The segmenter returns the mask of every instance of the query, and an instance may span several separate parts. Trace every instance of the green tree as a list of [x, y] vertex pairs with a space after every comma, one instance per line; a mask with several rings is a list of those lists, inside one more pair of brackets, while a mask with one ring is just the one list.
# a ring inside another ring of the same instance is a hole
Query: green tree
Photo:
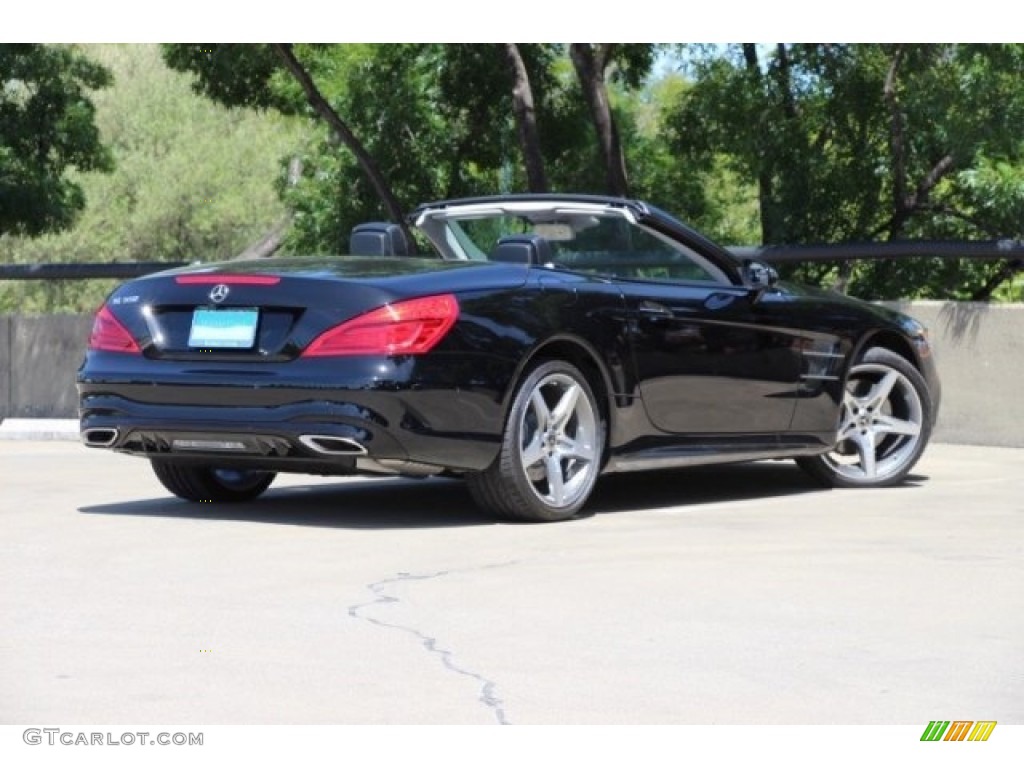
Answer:
[[339, 140], [344, 143], [353, 156], [391, 218], [402, 225], [408, 237], [410, 234], [406, 226], [403, 208], [393, 193], [389, 182], [382, 174], [376, 162], [363, 143], [331, 105], [326, 100], [307, 70], [297, 58], [291, 44], [273, 44], [274, 49], [286, 68], [302, 88], [308, 102], [320, 118], [324, 120]]
[[[422, 200], [528, 189], [636, 194], [677, 213], [715, 237], [730, 242], [803, 243], [935, 238], [1019, 237], [1019, 175], [1024, 149], [1016, 130], [1024, 114], [1022, 46], [789, 44], [686, 47], [687, 76], [648, 75], [667, 48], [650, 44], [318, 45], [274, 46], [164, 46], [166, 60], [193, 76], [195, 89], [223, 103], [311, 116], [315, 138], [302, 151], [299, 183], [278, 185], [294, 217], [285, 244], [295, 251], [338, 251], [356, 222], [399, 215]], [[928, 259], [907, 262], [814, 263], [787, 270], [801, 279], [830, 283], [858, 295], [987, 298], [1012, 277], [1018, 266]], [[281, 50], [291, 51], [291, 67], [282, 66]]]
[[192, 88], [195, 92], [227, 107], [250, 107], [258, 109], [273, 109], [288, 114], [298, 113], [303, 107], [302, 92], [296, 88], [289, 89], [283, 86], [282, 60], [271, 44], [198, 43], [194, 44], [163, 44], [161, 50], [165, 62], [172, 70], [193, 75]]
[[344, 119], [352, 135], [359, 138], [363, 151], [387, 186], [395, 205], [387, 205], [357, 156], [340, 145], [335, 133], [323, 120], [316, 123], [316, 141], [308, 147], [303, 157], [304, 172], [297, 185], [284, 190], [285, 199], [296, 215], [287, 243], [292, 250], [337, 252], [345, 248], [351, 227], [363, 221], [379, 219], [401, 220], [401, 214], [423, 199], [461, 192], [464, 188], [461, 182], [475, 171], [464, 147], [467, 125], [438, 105], [437, 95], [444, 72], [430, 56], [427, 45], [348, 45], [344, 46], [300, 46], [297, 51], [330, 108]]
[[[294, 251], [335, 251], [343, 247], [352, 225], [370, 219], [401, 219], [400, 213], [427, 199], [522, 189], [527, 181], [523, 150], [546, 152], [553, 137], [570, 136], [578, 143], [579, 133], [558, 131], [559, 108], [549, 109], [548, 92], [561, 85], [549, 69], [558, 52], [554, 46], [516, 45], [515, 67], [511, 66], [509, 47], [502, 45], [302, 45], [287, 49], [293, 53], [290, 71], [297, 79], [280, 76], [263, 53], [241, 50], [242, 46], [202, 46], [164, 46], [165, 59], [173, 66], [194, 75], [197, 90], [227, 104], [305, 112], [315, 119], [317, 137], [301, 155], [303, 172], [297, 184], [280, 188], [295, 214], [287, 245]], [[529, 97], [533, 104], [532, 135], [529, 124]], [[517, 102], [522, 119], [513, 118]], [[528, 97], [521, 86], [530, 84]], [[238, 67], [229, 63], [237, 55]]]
[[[156, 45], [82, 45], [81, 52], [113, 73], [113, 85], [89, 94], [95, 105], [95, 124], [116, 165], [111, 173], [68, 171], [68, 180], [80, 187], [88, 204], [72, 226], [64, 231], [33, 236], [0, 236], [0, 261], [19, 263], [131, 261], [214, 261], [234, 258], [288, 217], [275, 185], [285, 166], [309, 138], [302, 121], [277, 115], [223, 107], [191, 92], [190, 78], [167, 68]], [[93, 310], [113, 284], [109, 281], [0, 282], [0, 311], [16, 308], [20, 311]]]
[[610, 76], [633, 88], [639, 87], [650, 71], [654, 58], [654, 46], [647, 44], [622, 45], [614, 43], [571, 43], [569, 47], [569, 55], [577, 75], [582, 96], [588, 107], [605, 173], [605, 189], [608, 194], [624, 197], [629, 196], [629, 187], [625, 149], [609, 93], [608, 83]]
[[[404, 207], [393, 190], [389, 176], [383, 173], [374, 155], [351, 126], [346, 111], [337, 107], [337, 78], [329, 75], [346, 63], [347, 55], [366, 46], [352, 46], [347, 52], [339, 46], [294, 46], [288, 44], [245, 45], [207, 43], [195, 45], [163, 45], [164, 59], [171, 67], [194, 75], [193, 89], [222, 104], [260, 109], [271, 107], [287, 114], [303, 111], [322, 122], [320, 132], [324, 137], [320, 147], [345, 145], [390, 219], [404, 220]], [[324, 216], [323, 206], [310, 216], [302, 209], [303, 191], [290, 193], [282, 188], [289, 200], [298, 203], [296, 221], [299, 230], [314, 234], [312, 238], [291, 238], [293, 244], [308, 248], [338, 250], [342, 234], [337, 226], [330, 226], [331, 212]], [[304, 178], [324, 179], [323, 169], [316, 163]], [[326, 211], [335, 211], [337, 206], [327, 204]]]
[[[865, 241], [874, 239], [1016, 237], [1021, 233], [1007, 208], [977, 205], [977, 170], [994, 161], [1020, 165], [1023, 147], [1016, 128], [1024, 115], [1024, 92], [1019, 87], [1019, 75], [1024, 69], [1024, 46], [778, 44], [768, 48], [745, 43], [722, 50], [697, 50], [692, 60], [695, 85], [672, 106], [673, 147], [684, 161], [706, 165], [711, 157], [724, 155], [743, 177], [757, 185], [764, 243]], [[857, 265], [807, 265], [796, 270], [801, 277], [835, 282], [856, 294], [874, 297], [950, 295], [965, 298], [987, 298], [997, 285], [990, 278], [1006, 265], [918, 259], [912, 262], [876, 262]]]
[[677, 215], [691, 225], [723, 244], [746, 245], [761, 239], [756, 187], [735, 170], [723, 155], [710, 154], [698, 160], [689, 157], [684, 163], [673, 149], [677, 125], [672, 119], [674, 111], [666, 106], [677, 104], [694, 84], [678, 72], [669, 70], [653, 78], [642, 89], [627, 91], [618, 100], [620, 111], [619, 120], [629, 152], [633, 194]]
[[527, 179], [527, 189], [532, 192], [543, 193], [548, 191], [548, 184], [537, 124], [537, 112], [530, 75], [518, 44], [505, 42], [504, 47], [509, 69], [513, 79], [512, 93], [513, 103], [513, 112], [515, 116], [518, 138]]
[[86, 205], [83, 190], [69, 173], [73, 168], [82, 171], [110, 171], [113, 165], [110, 151], [102, 144], [95, 122], [95, 109], [88, 92], [110, 85], [110, 71], [68, 46], [25, 44], [0, 44], [0, 233], [33, 235], [67, 228]]

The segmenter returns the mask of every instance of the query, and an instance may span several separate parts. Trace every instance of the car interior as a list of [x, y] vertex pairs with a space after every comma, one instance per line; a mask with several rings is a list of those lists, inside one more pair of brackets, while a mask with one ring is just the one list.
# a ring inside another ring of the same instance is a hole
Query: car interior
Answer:
[[[570, 210], [550, 209], [489, 209], [483, 210], [437, 212], [416, 222], [416, 229], [424, 235], [442, 258], [527, 264], [629, 280], [729, 282], [716, 267], [698, 254], [639, 225], [617, 210], [603, 209]], [[402, 229], [394, 223], [371, 222], [355, 226], [350, 236], [349, 253], [362, 256], [405, 256], [414, 254]]]

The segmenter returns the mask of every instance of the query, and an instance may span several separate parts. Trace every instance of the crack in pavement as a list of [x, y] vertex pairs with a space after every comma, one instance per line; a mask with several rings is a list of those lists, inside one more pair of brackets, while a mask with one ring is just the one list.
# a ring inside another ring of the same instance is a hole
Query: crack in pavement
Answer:
[[363, 610], [377, 606], [401, 602], [399, 598], [385, 592], [390, 585], [404, 582], [432, 580], [450, 575], [454, 573], [505, 567], [516, 563], [508, 562], [488, 565], [471, 569], [456, 571], [438, 571], [433, 573], [419, 574], [400, 572], [396, 576], [369, 584], [367, 588], [376, 596], [373, 601], [350, 606], [347, 611], [351, 617], [383, 628], [398, 630], [414, 636], [428, 652], [439, 657], [443, 666], [454, 673], [476, 680], [481, 685], [479, 699], [492, 713], [499, 724], [504, 725], [510, 724], [506, 716], [502, 701], [496, 694], [497, 686], [495, 682], [474, 671], [460, 667], [454, 660], [454, 652], [441, 647], [437, 638], [432, 637], [411, 626], [387, 622], [364, 614]]

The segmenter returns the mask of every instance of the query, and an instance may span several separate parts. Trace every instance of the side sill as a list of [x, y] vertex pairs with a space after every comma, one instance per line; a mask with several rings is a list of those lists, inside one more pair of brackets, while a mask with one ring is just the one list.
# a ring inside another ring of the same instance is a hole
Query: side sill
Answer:
[[719, 447], [707, 448], [689, 446], [683, 449], [654, 449], [611, 457], [604, 469], [604, 473], [642, 471], [704, 465], [733, 463], [759, 460], [782, 459], [816, 455], [827, 452], [831, 448], [815, 445], [798, 446], [790, 445], [780, 449], [777, 445], [767, 448], [752, 447], [745, 449], [723, 450]]

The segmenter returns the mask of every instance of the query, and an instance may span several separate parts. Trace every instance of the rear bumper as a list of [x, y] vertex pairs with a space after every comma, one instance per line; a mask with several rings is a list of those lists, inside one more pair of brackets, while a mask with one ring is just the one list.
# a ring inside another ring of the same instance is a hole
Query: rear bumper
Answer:
[[[180, 406], [146, 404], [109, 394], [97, 395], [82, 394], [81, 403], [81, 430], [84, 444], [145, 457], [171, 458], [271, 470], [339, 474], [392, 467], [396, 472], [402, 463], [428, 464], [439, 469], [484, 470], [493, 460], [498, 450], [498, 436], [475, 432], [439, 430], [418, 420], [410, 413], [385, 413], [358, 403], [320, 400], [278, 407]], [[401, 398], [385, 411], [402, 410]]]
[[415, 368], [404, 382], [393, 376], [349, 376], [343, 387], [335, 383], [342, 377], [321, 372], [303, 381], [290, 371], [287, 378], [271, 376], [249, 377], [240, 369], [234, 377], [225, 369], [209, 372], [168, 371], [161, 376], [97, 373], [87, 364], [79, 374], [80, 422], [83, 443], [136, 456], [215, 465], [325, 474], [346, 474], [360, 471], [429, 474], [442, 469], [476, 471], [490, 466], [498, 452], [503, 419], [499, 386], [481, 379], [478, 386], [457, 386], [451, 381], [428, 376], [432, 369]]

